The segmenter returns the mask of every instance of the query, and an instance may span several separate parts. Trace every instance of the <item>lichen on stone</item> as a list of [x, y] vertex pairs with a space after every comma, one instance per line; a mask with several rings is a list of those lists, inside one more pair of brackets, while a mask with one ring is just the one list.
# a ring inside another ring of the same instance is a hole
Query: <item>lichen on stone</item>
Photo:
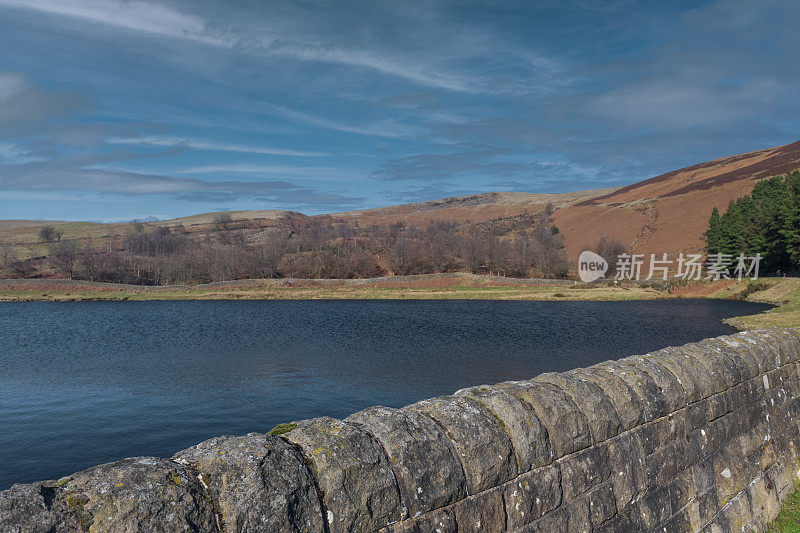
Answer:
[[296, 428], [298, 424], [292, 423], [282, 423], [277, 425], [272, 429], [268, 433], [272, 435], [279, 436], [290, 432]]

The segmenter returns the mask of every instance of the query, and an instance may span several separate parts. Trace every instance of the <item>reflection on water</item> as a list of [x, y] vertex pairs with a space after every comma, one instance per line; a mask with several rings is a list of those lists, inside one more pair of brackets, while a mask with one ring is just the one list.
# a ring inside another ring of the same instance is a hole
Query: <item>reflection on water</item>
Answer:
[[450, 393], [464, 386], [530, 377], [545, 371], [557, 371], [731, 332], [719, 319], [759, 311], [768, 306], [743, 302], [698, 300], [638, 302], [355, 301], [316, 301], [8, 303], [0, 305], [0, 490], [14, 483], [58, 477], [95, 464], [135, 455], [169, 456], [180, 449], [216, 435], [266, 431], [281, 422], [324, 415], [340, 417], [374, 404], [401, 406], [423, 398]]

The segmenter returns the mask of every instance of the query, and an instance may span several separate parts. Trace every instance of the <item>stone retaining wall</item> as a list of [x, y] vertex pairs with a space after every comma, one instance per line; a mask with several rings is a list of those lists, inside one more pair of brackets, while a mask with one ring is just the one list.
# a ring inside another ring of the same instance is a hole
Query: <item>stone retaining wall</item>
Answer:
[[772, 329], [736, 334], [561, 373], [542, 374], [531, 380], [474, 387], [398, 409], [372, 407], [342, 420], [322, 418], [282, 425], [276, 433], [214, 438], [167, 458], [134, 458], [95, 467], [60, 480], [18, 485], [0, 493], [0, 532], [102, 531], [307, 531], [311, 532], [628, 531], [727, 531], [760, 530], [777, 514], [781, 501], [800, 479], [800, 331]]

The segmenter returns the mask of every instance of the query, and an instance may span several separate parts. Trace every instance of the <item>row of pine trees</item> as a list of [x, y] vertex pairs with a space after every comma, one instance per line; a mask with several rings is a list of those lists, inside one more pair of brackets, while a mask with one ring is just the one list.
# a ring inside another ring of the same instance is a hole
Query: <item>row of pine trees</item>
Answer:
[[721, 216], [717, 207], [713, 210], [705, 236], [708, 254], [729, 254], [735, 257], [742, 253], [748, 256], [753, 256], [758, 253], [762, 255], [761, 269], [763, 274], [794, 273], [800, 270], [800, 171], [794, 171], [788, 174], [764, 180], [756, 184], [751, 194], [731, 202], [727, 210]]

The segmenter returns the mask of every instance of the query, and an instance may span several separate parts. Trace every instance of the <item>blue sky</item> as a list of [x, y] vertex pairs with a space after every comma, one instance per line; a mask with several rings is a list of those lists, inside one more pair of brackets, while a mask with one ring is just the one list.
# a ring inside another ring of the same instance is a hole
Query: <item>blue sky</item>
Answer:
[[444, 1], [406, 2], [298, 0], [294, 2], [240, 1], [0, 0], [0, 218], [119, 220], [152, 217], [165, 218], [226, 209], [291, 209], [314, 214], [489, 191], [562, 192], [622, 185], [696, 162], [800, 140], [800, 3], [793, 1], [640, 2], [624, 1]]

